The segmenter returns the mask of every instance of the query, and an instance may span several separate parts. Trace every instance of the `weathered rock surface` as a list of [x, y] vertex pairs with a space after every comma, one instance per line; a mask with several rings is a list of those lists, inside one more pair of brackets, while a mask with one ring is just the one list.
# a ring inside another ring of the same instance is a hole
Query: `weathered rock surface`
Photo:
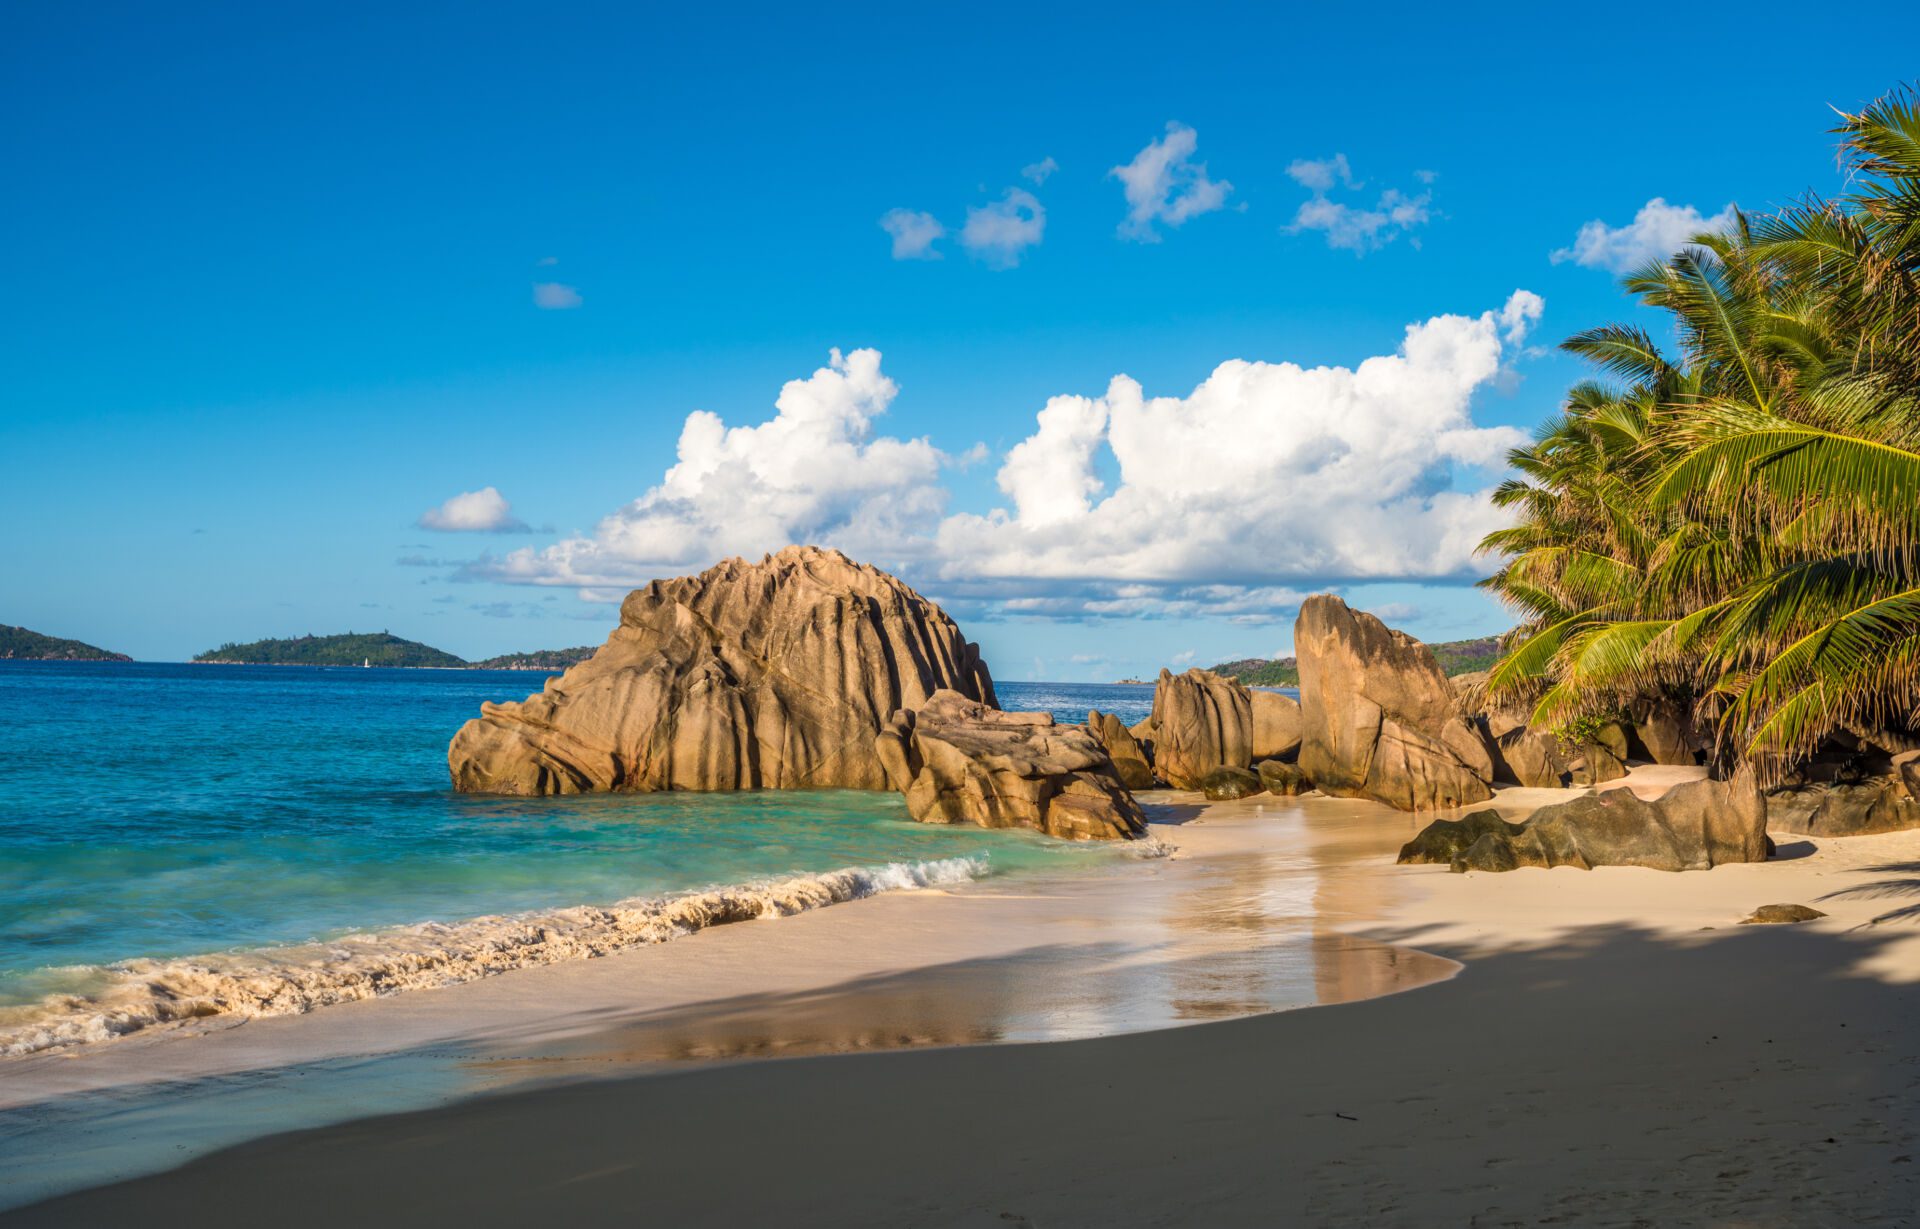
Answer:
[[1680, 713], [1669, 707], [1656, 706], [1646, 709], [1637, 716], [1633, 726], [1631, 752], [1638, 754], [1656, 764], [1690, 766], [1698, 762], [1689, 723]]
[[1913, 799], [1899, 775], [1856, 781], [1838, 781], [1828, 784], [1805, 784], [1777, 791], [1769, 795], [1770, 818], [1775, 830], [1822, 837], [1867, 835], [1920, 828], [1920, 803]]
[[1176, 677], [1163, 668], [1157, 680], [1151, 719], [1154, 735], [1154, 766], [1159, 777], [1177, 789], [1198, 789], [1202, 779], [1217, 766], [1249, 768], [1253, 760], [1252, 700], [1250, 690], [1236, 680], [1201, 669], [1191, 669]]
[[1503, 871], [1524, 867], [1623, 865], [1673, 871], [1709, 868], [1723, 863], [1763, 861], [1773, 850], [1767, 834], [1767, 806], [1750, 770], [1744, 770], [1728, 781], [1699, 780], [1676, 786], [1653, 802], [1643, 801], [1626, 789], [1609, 790], [1540, 809], [1520, 824], [1507, 823], [1492, 811], [1479, 812], [1458, 821], [1437, 820], [1402, 848], [1401, 862], [1449, 861], [1453, 870]]
[[1556, 736], [1529, 726], [1530, 706], [1520, 701], [1491, 705], [1480, 719], [1480, 731], [1490, 759], [1494, 781], [1537, 788], [1559, 788], [1568, 784], [1571, 765]]
[[1437, 864], [1450, 865], [1484, 836], [1510, 840], [1524, 833], [1523, 825], [1506, 821], [1497, 811], [1489, 809], [1471, 813], [1458, 820], [1438, 820], [1430, 824], [1402, 847], [1397, 858], [1397, 864]]
[[941, 690], [916, 711], [900, 710], [874, 738], [876, 755], [893, 787], [904, 793], [910, 813], [921, 822], [977, 825], [990, 828], [1028, 827], [1065, 839], [1120, 839], [1145, 835], [1145, 815], [1122, 783], [1104, 747], [1084, 726], [1055, 726], [1049, 713], [1001, 713], [954, 691]]
[[1741, 921], [1742, 925], [1792, 924], [1804, 922], [1827, 916], [1824, 912], [1799, 904], [1786, 903], [1761, 906], [1751, 915]]
[[1296, 796], [1310, 792], [1314, 787], [1296, 764], [1276, 759], [1262, 760], [1255, 768], [1265, 789], [1270, 793], [1281, 796]]
[[1301, 719], [1299, 703], [1294, 698], [1272, 691], [1250, 690], [1252, 730], [1251, 741], [1251, 757], [1254, 762], [1295, 756], [1301, 743]]
[[1455, 691], [1425, 645], [1326, 594], [1307, 599], [1296, 622], [1295, 649], [1301, 681], [1302, 740], [1298, 764], [1319, 789], [1329, 794], [1370, 797], [1406, 810], [1441, 809], [1490, 798], [1493, 762], [1475, 727], [1458, 713]]
[[1627, 776], [1628, 768], [1624, 758], [1607, 743], [1595, 741], [1583, 744], [1579, 755], [1570, 763], [1569, 774], [1571, 784], [1578, 786], [1594, 786]]
[[1266, 792], [1263, 777], [1248, 769], [1222, 766], [1214, 769], [1200, 781], [1200, 789], [1208, 800], [1234, 800]]
[[921, 707], [942, 687], [994, 705], [993, 685], [978, 652], [943, 611], [888, 574], [817, 547], [790, 547], [755, 564], [732, 558], [696, 576], [654, 582], [625, 598], [619, 625], [592, 658], [560, 675], [524, 702], [482, 705], [482, 716], [465, 724], [449, 746], [449, 765], [456, 790], [524, 795], [619, 791], [835, 787], [881, 790], [889, 785], [875, 750], [874, 737], [896, 709]]
[[1085, 726], [1107, 752], [1122, 783], [1130, 790], [1149, 789], [1154, 783], [1154, 771], [1146, 752], [1132, 732], [1113, 715], [1090, 710]]

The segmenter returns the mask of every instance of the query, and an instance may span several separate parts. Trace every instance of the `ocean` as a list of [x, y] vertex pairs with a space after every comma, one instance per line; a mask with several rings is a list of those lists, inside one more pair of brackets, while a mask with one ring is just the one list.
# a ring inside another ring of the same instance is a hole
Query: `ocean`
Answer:
[[[0, 732], [0, 1053], [23, 1053], [97, 1040], [212, 1009], [270, 1015], [668, 939], [716, 922], [809, 908], [883, 891], [979, 878], [1110, 865], [1129, 850], [1056, 842], [1032, 833], [914, 824], [897, 795], [842, 791], [512, 799], [458, 795], [449, 788], [444, 752], [453, 732], [487, 700], [519, 699], [544, 681], [540, 673], [0, 661], [0, 702], [14, 717]], [[998, 685], [1003, 708], [1047, 710], [1070, 723], [1095, 706], [1134, 723], [1150, 710], [1152, 686], [1007, 683]]]

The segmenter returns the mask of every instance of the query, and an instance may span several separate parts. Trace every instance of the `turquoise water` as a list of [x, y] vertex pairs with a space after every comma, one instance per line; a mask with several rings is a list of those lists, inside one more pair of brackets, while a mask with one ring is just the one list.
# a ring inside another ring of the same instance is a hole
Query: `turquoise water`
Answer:
[[[841, 792], [504, 799], [457, 795], [447, 786], [445, 744], [483, 700], [518, 698], [539, 687], [544, 675], [509, 672], [0, 662], [0, 710], [13, 715], [0, 732], [0, 1006], [36, 1003], [51, 993], [90, 993], [101, 965], [295, 944], [368, 930], [650, 897], [836, 870], [967, 859], [971, 875], [1082, 867], [1120, 856], [1113, 848], [1068, 845], [1031, 834], [913, 824], [896, 795]], [[1095, 705], [1136, 721], [1150, 702], [1152, 688], [1006, 684], [1002, 704], [1049, 708], [1071, 721]]]

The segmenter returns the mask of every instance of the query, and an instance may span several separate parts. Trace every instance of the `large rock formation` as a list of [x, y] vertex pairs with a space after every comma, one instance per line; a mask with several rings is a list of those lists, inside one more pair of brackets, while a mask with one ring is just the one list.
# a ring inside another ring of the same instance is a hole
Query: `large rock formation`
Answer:
[[1476, 729], [1457, 711], [1454, 691], [1427, 646], [1328, 595], [1317, 595], [1304, 602], [1296, 624], [1295, 647], [1301, 686], [1302, 738], [1298, 764], [1323, 793], [1370, 797], [1407, 810], [1447, 808], [1491, 797], [1492, 761]]
[[1197, 789], [1208, 773], [1221, 766], [1247, 768], [1253, 763], [1253, 722], [1251, 692], [1236, 680], [1196, 667], [1176, 677], [1163, 668], [1158, 676], [1152, 711], [1154, 765], [1160, 778], [1177, 789]]
[[1117, 716], [1090, 709], [1085, 727], [1101, 744], [1111, 759], [1122, 783], [1130, 790], [1150, 789], [1154, 782], [1154, 771], [1146, 751], [1130, 729], [1120, 722]]
[[1067, 839], [1133, 838], [1145, 834], [1145, 815], [1123, 785], [1101, 743], [1084, 727], [1056, 727], [1049, 713], [1004, 713], [943, 689], [916, 711], [902, 710], [874, 737], [875, 751], [891, 784], [905, 794], [910, 814], [924, 823], [970, 823], [989, 828], [1027, 827]]
[[1254, 762], [1295, 756], [1300, 746], [1302, 722], [1299, 703], [1291, 697], [1272, 691], [1252, 690], [1250, 695], [1252, 728], [1251, 741], [1251, 755]]
[[875, 735], [897, 709], [919, 707], [943, 687], [994, 705], [993, 685], [976, 648], [945, 613], [896, 579], [829, 549], [790, 547], [755, 564], [733, 558], [692, 577], [655, 581], [625, 598], [619, 625], [592, 658], [548, 682], [542, 692], [518, 703], [489, 703], [456, 734], [448, 753], [456, 790], [519, 794], [766, 788], [887, 788], [888, 781], [874, 747]]
[[1457, 821], [1437, 820], [1401, 849], [1400, 863], [1447, 863], [1454, 871], [1570, 866], [1586, 869], [1600, 865], [1637, 866], [1670, 871], [1705, 869], [1724, 863], [1764, 861], [1773, 850], [1767, 834], [1767, 805], [1749, 769], [1726, 781], [1700, 780], [1676, 786], [1654, 801], [1644, 801], [1622, 787], [1542, 808], [1520, 824], [1509, 823], [1492, 811], [1477, 812]]

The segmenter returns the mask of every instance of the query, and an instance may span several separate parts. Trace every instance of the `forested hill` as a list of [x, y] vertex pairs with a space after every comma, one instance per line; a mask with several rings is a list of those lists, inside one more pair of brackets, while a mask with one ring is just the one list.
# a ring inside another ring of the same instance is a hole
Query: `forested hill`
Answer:
[[52, 637], [18, 626], [0, 625], [0, 659], [29, 660], [108, 661], [132, 661], [130, 657], [78, 641]]
[[466, 668], [467, 662], [439, 649], [384, 633], [352, 633], [324, 636], [309, 635], [292, 639], [267, 639], [245, 644], [229, 643], [195, 656], [193, 662], [210, 664], [258, 664], [326, 666], [356, 666]]
[[[1489, 669], [1499, 656], [1499, 637], [1485, 637], [1469, 640], [1436, 643], [1429, 645], [1442, 669], [1451, 677]], [[1215, 672], [1234, 678], [1249, 686], [1298, 686], [1299, 678], [1295, 657], [1277, 659], [1242, 659], [1221, 663], [1210, 668]]]
[[507, 654], [471, 663], [475, 668], [511, 670], [563, 670], [584, 661], [593, 655], [598, 646], [582, 646], [573, 648]]

